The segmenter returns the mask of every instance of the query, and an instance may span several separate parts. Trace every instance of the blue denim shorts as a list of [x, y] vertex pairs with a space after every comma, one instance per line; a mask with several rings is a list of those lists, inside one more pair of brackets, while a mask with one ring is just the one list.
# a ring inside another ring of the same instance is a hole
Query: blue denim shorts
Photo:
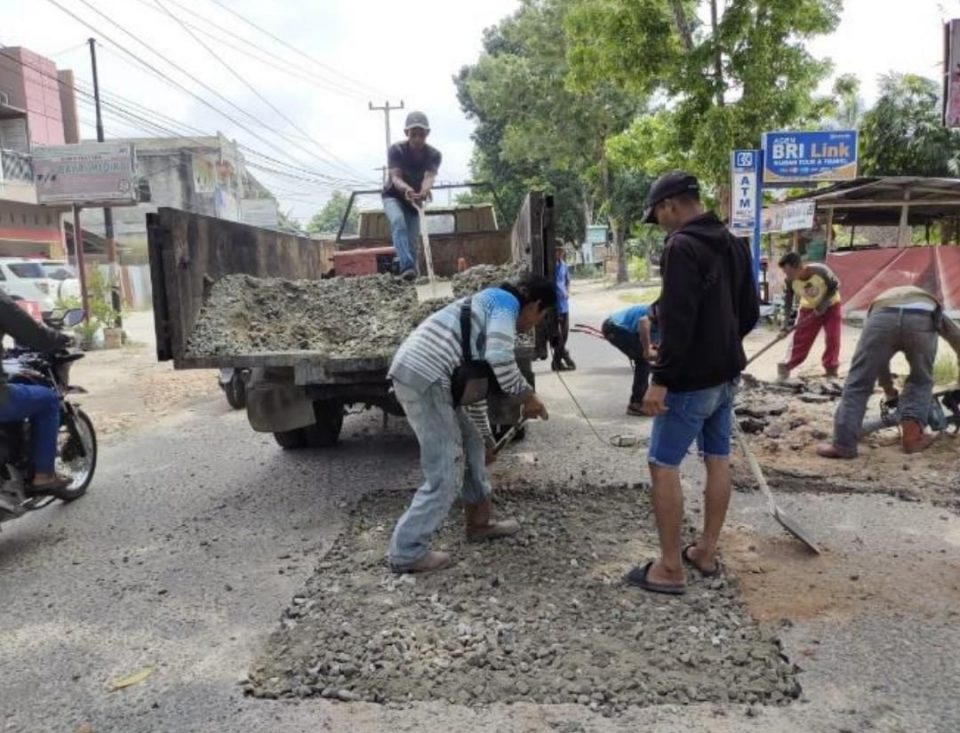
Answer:
[[730, 448], [734, 397], [736, 390], [736, 382], [729, 382], [712, 388], [683, 392], [667, 391], [666, 404], [668, 411], [654, 419], [649, 446], [648, 461], [652, 464], [670, 468], [678, 467], [695, 439], [703, 456], [725, 458], [730, 455]]

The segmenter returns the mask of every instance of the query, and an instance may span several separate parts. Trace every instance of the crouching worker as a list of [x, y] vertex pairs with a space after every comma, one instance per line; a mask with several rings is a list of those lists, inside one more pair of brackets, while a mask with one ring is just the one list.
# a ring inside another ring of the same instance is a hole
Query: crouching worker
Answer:
[[[887, 400], [898, 399], [902, 449], [907, 454], [921, 452], [933, 441], [925, 432], [934, 385], [934, 367], [938, 346], [938, 336], [945, 339], [960, 359], [960, 329], [943, 311], [942, 306], [935, 296], [917, 286], [899, 286], [880, 293], [870, 305], [866, 322], [860, 337], [835, 415], [833, 441], [817, 447], [817, 453], [824, 458], [851, 459], [857, 456], [857, 446], [868, 401], [878, 380]], [[889, 364], [891, 359], [898, 352], [904, 353], [910, 369], [902, 395], [895, 390]]]
[[532, 330], [557, 303], [554, 282], [538, 276], [526, 275], [515, 285], [505, 283], [452, 303], [420, 324], [399, 348], [389, 372], [397, 397], [418, 440], [424, 481], [394, 529], [389, 549], [389, 561], [396, 572], [429, 572], [445, 568], [452, 561], [447, 553], [430, 550], [428, 544], [448, 514], [456, 491], [461, 488], [465, 506], [467, 538], [472, 542], [515, 534], [520, 526], [513, 520], [493, 521], [491, 509], [491, 486], [485, 465], [493, 460], [492, 437], [483, 400], [485, 391], [500, 392], [521, 402], [526, 418], [546, 418], [548, 413], [518, 368], [514, 348], [516, 333]]

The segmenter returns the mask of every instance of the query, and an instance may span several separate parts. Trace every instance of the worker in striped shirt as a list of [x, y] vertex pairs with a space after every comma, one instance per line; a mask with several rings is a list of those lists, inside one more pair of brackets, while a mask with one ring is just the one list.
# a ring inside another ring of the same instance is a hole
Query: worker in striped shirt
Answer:
[[[448, 514], [456, 491], [462, 488], [468, 541], [478, 541], [509, 536], [520, 530], [516, 520], [493, 521], [491, 506], [491, 487], [486, 467], [493, 459], [492, 438], [484, 403], [466, 407], [456, 407], [453, 394], [453, 372], [464, 363], [461, 339], [461, 311], [464, 300], [456, 301], [429, 317], [405, 340], [396, 353], [389, 373], [396, 397], [420, 443], [421, 464], [425, 480], [395, 527], [389, 547], [389, 562], [396, 572], [431, 572], [448, 566], [452, 558], [446, 553], [428, 549], [430, 540]], [[546, 278], [527, 274], [515, 285], [507, 283], [475, 293], [470, 300], [470, 358], [488, 363], [492, 380], [503, 394], [520, 402], [526, 418], [547, 418], [546, 409], [520, 371], [515, 356], [516, 333], [532, 330], [556, 304], [555, 284]]]

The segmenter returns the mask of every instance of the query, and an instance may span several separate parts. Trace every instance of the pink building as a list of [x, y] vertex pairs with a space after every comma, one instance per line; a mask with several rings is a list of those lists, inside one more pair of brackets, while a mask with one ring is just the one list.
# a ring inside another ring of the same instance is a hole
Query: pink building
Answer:
[[25, 111], [30, 145], [59, 145], [80, 140], [76, 128], [76, 110], [74, 93], [68, 85], [72, 84], [72, 73], [58, 71], [54, 62], [27, 49], [18, 47], [7, 47], [0, 56], [0, 104]]

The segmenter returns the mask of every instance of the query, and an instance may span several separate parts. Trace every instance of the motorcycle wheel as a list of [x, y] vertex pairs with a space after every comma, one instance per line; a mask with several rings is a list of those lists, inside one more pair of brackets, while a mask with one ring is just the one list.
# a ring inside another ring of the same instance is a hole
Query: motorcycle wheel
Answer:
[[227, 384], [223, 386], [227, 402], [234, 410], [244, 409], [246, 406], [246, 397], [245, 384], [240, 376], [235, 374]]
[[57, 473], [73, 478], [72, 483], [64, 489], [50, 493], [65, 502], [73, 501], [84, 495], [92, 480], [97, 464], [97, 442], [95, 430], [91, 420], [83, 411], [77, 408], [74, 412], [73, 418], [78, 437], [82, 444], [84, 455], [80, 455], [76, 440], [66, 425], [62, 426], [58, 438], [58, 454], [56, 467]]

